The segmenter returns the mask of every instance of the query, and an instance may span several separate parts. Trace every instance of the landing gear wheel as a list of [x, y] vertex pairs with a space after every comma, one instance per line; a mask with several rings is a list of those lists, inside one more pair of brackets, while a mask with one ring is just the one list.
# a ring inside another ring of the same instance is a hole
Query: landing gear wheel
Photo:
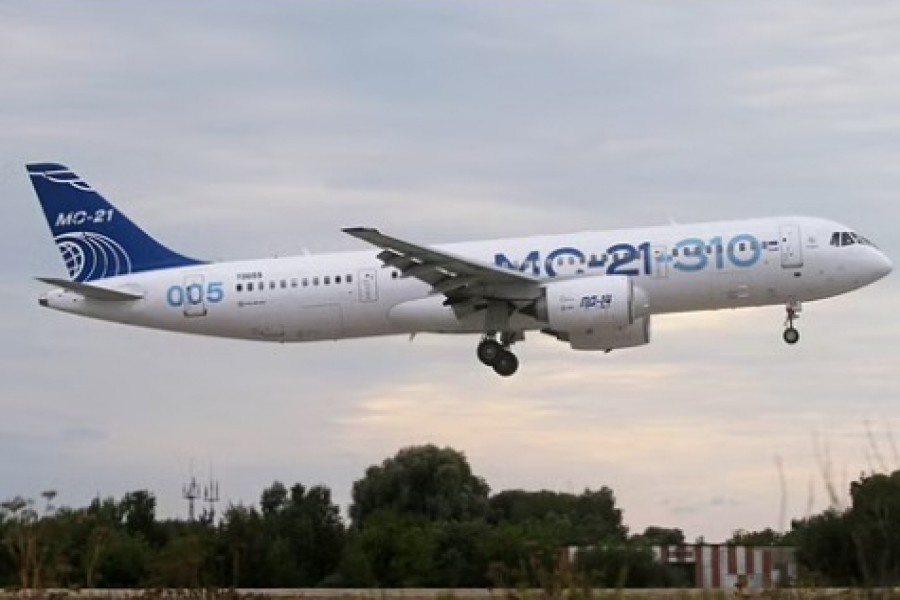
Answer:
[[799, 341], [800, 335], [798, 330], [792, 327], [790, 327], [785, 330], [783, 334], [783, 338], [786, 343], [791, 345], [795, 344]]
[[791, 302], [786, 307], [787, 318], [785, 324], [786, 329], [783, 334], [783, 338], [786, 343], [790, 345], [796, 344], [799, 340], [800, 336], [799, 331], [794, 326], [795, 319], [799, 318], [799, 314], [801, 309], [801, 305], [795, 302]]
[[477, 356], [480, 361], [487, 366], [493, 366], [498, 357], [505, 351], [499, 342], [490, 338], [486, 338], [479, 343], [477, 347]]
[[517, 371], [519, 364], [517, 357], [513, 353], [506, 350], [501, 350], [501, 353], [496, 358], [492, 366], [495, 372], [499, 375], [504, 377], [508, 377], [512, 375]]

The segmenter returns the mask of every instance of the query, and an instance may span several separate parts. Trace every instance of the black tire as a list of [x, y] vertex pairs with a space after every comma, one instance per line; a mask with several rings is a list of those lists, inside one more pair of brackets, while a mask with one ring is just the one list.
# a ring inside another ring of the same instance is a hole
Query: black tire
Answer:
[[484, 339], [477, 345], [477, 356], [480, 361], [487, 366], [492, 366], [497, 359], [504, 351], [501, 345], [495, 339]]
[[492, 366], [495, 372], [499, 375], [504, 377], [508, 377], [512, 375], [517, 371], [519, 364], [517, 357], [509, 351], [503, 350], [496, 358]]
[[798, 330], [792, 327], [786, 328], [783, 334], [783, 338], [786, 343], [791, 345], [795, 344], [799, 341], [800, 335]]

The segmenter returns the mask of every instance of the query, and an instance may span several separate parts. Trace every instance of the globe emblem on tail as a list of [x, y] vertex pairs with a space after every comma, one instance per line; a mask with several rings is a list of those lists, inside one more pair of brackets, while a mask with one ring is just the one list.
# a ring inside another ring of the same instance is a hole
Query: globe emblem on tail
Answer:
[[76, 281], [87, 281], [131, 273], [132, 269], [132, 262], [126, 251], [119, 243], [104, 235], [93, 232], [72, 232], [57, 236], [55, 240], [71, 278]]
[[83, 270], [85, 258], [84, 253], [77, 244], [69, 240], [56, 241], [58, 247], [70, 276], [73, 280], [77, 280]]

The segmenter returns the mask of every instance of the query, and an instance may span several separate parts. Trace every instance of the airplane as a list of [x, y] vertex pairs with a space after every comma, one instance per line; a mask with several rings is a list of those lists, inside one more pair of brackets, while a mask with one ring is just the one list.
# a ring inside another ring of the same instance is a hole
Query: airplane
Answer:
[[795, 345], [801, 336], [794, 324], [803, 303], [836, 296], [876, 282], [892, 271], [892, 261], [869, 240], [845, 225], [818, 217], [788, 216], [466, 242], [428, 246], [393, 237], [371, 227], [349, 227], [342, 231], [376, 248], [362, 251], [226, 262], [201, 261], [172, 251], [152, 238], [66, 166], [51, 163], [27, 164], [27, 170], [70, 278], [37, 278], [55, 288], [39, 297], [40, 306], [106, 321], [192, 334], [275, 342], [304, 342], [400, 334], [437, 333], [478, 334], [477, 359], [503, 377], [515, 374], [520, 363], [510, 348], [534, 330], [566, 343], [574, 350], [604, 351], [649, 344], [651, 317], [662, 314], [776, 305], [786, 306], [783, 341]]

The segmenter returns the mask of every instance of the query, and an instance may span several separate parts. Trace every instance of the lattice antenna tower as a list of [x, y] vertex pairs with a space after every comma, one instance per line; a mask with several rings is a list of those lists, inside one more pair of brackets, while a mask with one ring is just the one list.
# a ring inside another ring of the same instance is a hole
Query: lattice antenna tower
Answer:
[[189, 519], [191, 522], [195, 521], [195, 506], [196, 502], [201, 496], [201, 488], [195, 476], [192, 473], [189, 482], [185, 485], [183, 485], [183, 498], [188, 501], [189, 511]]
[[214, 523], [216, 512], [215, 506], [220, 500], [219, 487], [219, 483], [213, 476], [212, 464], [210, 464], [210, 476], [208, 484], [204, 486], [203, 493], [203, 499], [207, 506], [204, 517], [210, 523]]

